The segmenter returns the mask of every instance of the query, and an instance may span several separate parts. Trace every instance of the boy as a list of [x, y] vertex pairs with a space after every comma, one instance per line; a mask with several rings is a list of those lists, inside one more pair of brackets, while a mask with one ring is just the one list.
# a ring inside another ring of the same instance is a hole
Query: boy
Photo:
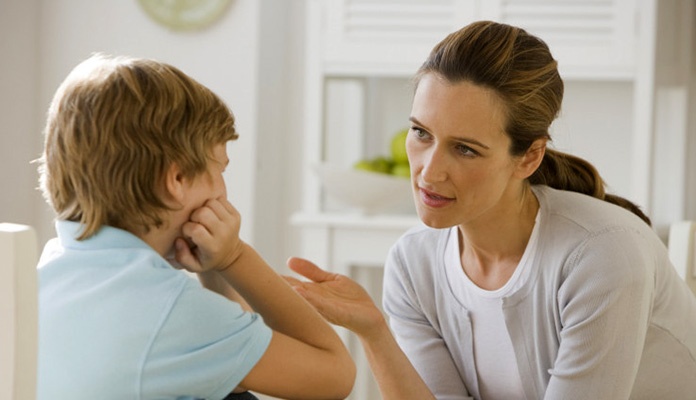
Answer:
[[[44, 150], [40, 168], [43, 193], [57, 214], [57, 238], [48, 243], [40, 262], [40, 332], [38, 398], [65, 399], [223, 399], [230, 393], [252, 390], [278, 397], [301, 398], [343, 398], [350, 392], [355, 374], [353, 363], [336, 333], [252, 249], [238, 238], [240, 216], [227, 199], [222, 173], [228, 163], [226, 143], [237, 138], [232, 113], [216, 95], [174, 67], [151, 60], [95, 55], [77, 66], [60, 86], [49, 109]], [[221, 294], [210, 291], [165, 261], [172, 257], [191, 271], [198, 272], [204, 285]], [[257, 313], [245, 312], [235, 300], [241, 296]]]

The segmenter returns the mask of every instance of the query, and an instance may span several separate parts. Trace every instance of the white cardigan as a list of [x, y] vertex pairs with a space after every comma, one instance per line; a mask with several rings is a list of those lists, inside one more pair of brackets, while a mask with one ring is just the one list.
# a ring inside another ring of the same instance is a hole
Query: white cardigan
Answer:
[[[670, 263], [665, 246], [648, 225], [631, 213], [617, 206], [580, 194], [535, 185], [533, 190], [540, 203], [539, 240], [530, 278], [520, 289], [503, 300], [502, 307], [527, 399], [696, 399], [696, 299]], [[418, 227], [406, 233], [391, 249], [385, 268], [384, 307], [398, 342], [436, 397], [441, 400], [480, 398], [472, 348], [472, 331], [467, 312], [456, 299], [446, 279], [443, 256], [449, 230]]]

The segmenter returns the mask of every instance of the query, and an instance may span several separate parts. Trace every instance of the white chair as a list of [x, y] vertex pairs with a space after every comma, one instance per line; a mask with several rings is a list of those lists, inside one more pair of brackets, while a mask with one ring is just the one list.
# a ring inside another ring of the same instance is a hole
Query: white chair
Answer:
[[692, 291], [696, 294], [696, 221], [681, 221], [671, 224], [668, 239], [668, 245], [669, 255], [672, 262], [680, 275], [686, 282]]
[[15, 399], [20, 400], [36, 398], [36, 379], [38, 344], [38, 300], [37, 263], [38, 245], [35, 230], [28, 226], [0, 222], [0, 399]]

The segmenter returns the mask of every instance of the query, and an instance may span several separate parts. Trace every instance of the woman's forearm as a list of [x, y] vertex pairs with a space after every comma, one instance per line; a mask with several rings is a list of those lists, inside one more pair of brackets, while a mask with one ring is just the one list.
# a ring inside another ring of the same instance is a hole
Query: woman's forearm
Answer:
[[399, 346], [385, 321], [372, 329], [369, 334], [365, 333], [358, 336], [362, 344], [368, 360], [380, 390], [383, 400], [413, 400], [436, 399]]
[[345, 327], [357, 335], [361, 342], [384, 400], [435, 399], [432, 394], [394, 338], [381, 311], [377, 308], [370, 296], [363, 287], [349, 277], [324, 271], [309, 260], [298, 258], [289, 259], [288, 267], [311, 281], [306, 283], [291, 277], [285, 277], [325, 318], [335, 324]]

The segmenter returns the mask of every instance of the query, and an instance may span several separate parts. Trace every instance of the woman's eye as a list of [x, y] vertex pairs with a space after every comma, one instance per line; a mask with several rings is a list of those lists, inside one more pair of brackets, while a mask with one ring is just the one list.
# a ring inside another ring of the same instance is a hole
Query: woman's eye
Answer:
[[470, 147], [466, 145], [461, 144], [457, 144], [455, 147], [457, 152], [462, 155], [465, 156], [469, 157], [473, 157], [478, 155], [478, 153]]
[[411, 131], [413, 131], [417, 139], [423, 139], [427, 138], [427, 133], [425, 132], [421, 129], [417, 127], [411, 127]]

